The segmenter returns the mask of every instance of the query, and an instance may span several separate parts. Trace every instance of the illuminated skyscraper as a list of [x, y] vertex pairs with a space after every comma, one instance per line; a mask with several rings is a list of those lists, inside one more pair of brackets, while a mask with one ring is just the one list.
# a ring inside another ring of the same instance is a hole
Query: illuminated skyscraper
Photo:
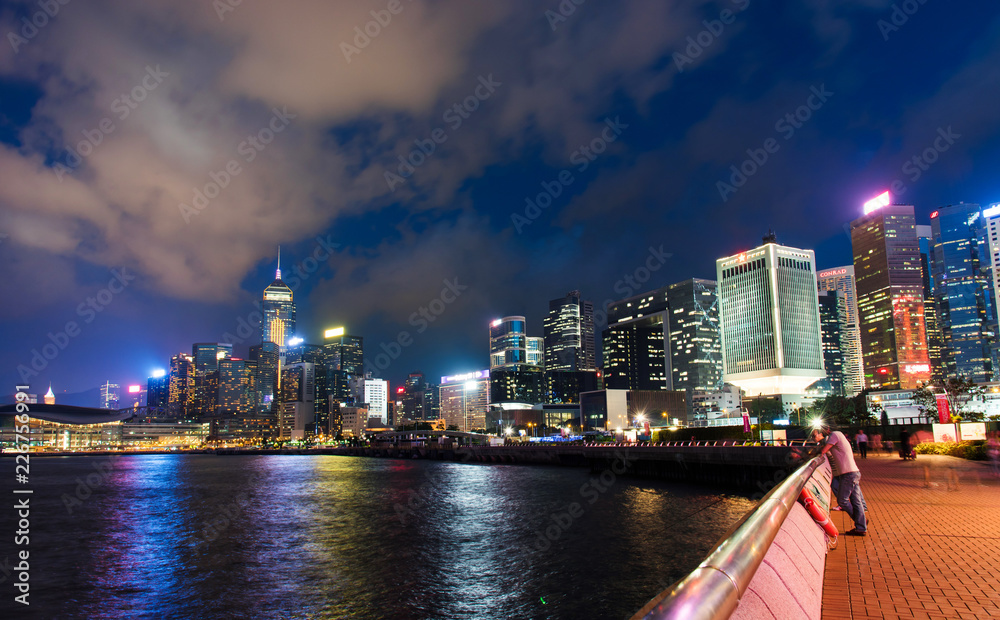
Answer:
[[220, 413], [225, 414], [236, 414], [244, 416], [257, 414], [256, 365], [253, 361], [236, 358], [227, 358], [219, 361], [219, 394], [218, 401]]
[[693, 278], [671, 285], [667, 288], [669, 343], [669, 352], [671, 360], [672, 385], [670, 389], [678, 390], [690, 388], [697, 390], [714, 392], [722, 387], [721, 337], [717, 296], [717, 285], [716, 281]]
[[630, 390], [671, 390], [673, 378], [668, 347], [670, 331], [668, 295], [668, 286], [618, 301], [608, 307], [608, 327], [603, 331], [604, 367], [604, 386], [609, 389]]
[[219, 361], [232, 357], [233, 344], [221, 343], [195, 343], [192, 348], [192, 355], [195, 367], [195, 378], [194, 415], [207, 415], [212, 413], [217, 409], [219, 401]]
[[[985, 221], [988, 251], [990, 255], [989, 263], [992, 267], [992, 283], [994, 300], [1000, 300], [1000, 202], [989, 206], [983, 212], [983, 217]], [[1000, 315], [999, 304], [995, 304], [995, 311]], [[1000, 316], [993, 316], [992, 320], [1000, 319]]]
[[191, 416], [194, 408], [196, 371], [192, 355], [181, 353], [171, 358], [168, 403], [172, 414], [180, 418], [187, 418]]
[[55, 395], [52, 390], [51, 383], [50, 383], [48, 391], [46, 393], [43, 397], [43, 402], [47, 405], [51, 405], [55, 404]]
[[261, 413], [276, 413], [275, 408], [278, 401], [278, 395], [279, 349], [277, 344], [270, 342], [265, 342], [260, 345], [250, 346], [250, 359], [256, 362], [256, 370], [257, 374], [256, 385], [257, 393], [256, 404]]
[[864, 373], [866, 387], [877, 389], [913, 389], [928, 382], [931, 375], [926, 336], [922, 274], [913, 205], [889, 205], [890, 198], [887, 192], [865, 204], [863, 216], [851, 222], [851, 228]]
[[593, 303], [581, 299], [580, 291], [571, 291], [565, 297], [549, 301], [549, 312], [543, 322], [544, 334], [544, 364], [547, 371], [587, 371], [596, 369], [593, 310]]
[[[843, 358], [843, 383], [845, 396], [853, 396], [864, 390], [864, 377], [862, 359], [862, 348], [859, 325], [854, 265], [849, 265], [825, 270], [817, 274], [818, 291], [837, 291], [841, 300], [840, 330], [841, 338], [841, 354]], [[824, 349], [828, 345], [824, 341]], [[829, 375], [830, 368], [826, 367]]]
[[119, 409], [120, 391], [119, 385], [107, 382], [100, 387], [100, 408], [109, 409]]
[[933, 277], [938, 324], [942, 335], [942, 361], [945, 377], [967, 379], [979, 383], [993, 380], [994, 372], [992, 354], [996, 338], [996, 315], [990, 259], [985, 222], [978, 204], [961, 204], [942, 207], [931, 215], [932, 242], [931, 270]]
[[486, 428], [486, 417], [490, 402], [490, 370], [484, 370], [460, 375], [442, 377], [439, 390], [440, 398], [440, 414], [448, 426], [456, 426], [462, 431], [469, 431]]
[[162, 370], [154, 372], [147, 380], [147, 403], [149, 407], [167, 407], [169, 403], [170, 385], [170, 376]]
[[[507, 316], [492, 322], [490, 326], [490, 355], [492, 380], [487, 382], [489, 392], [486, 401], [500, 404], [521, 403], [537, 404], [543, 402], [544, 386], [543, 370], [545, 353], [544, 339], [539, 337], [527, 337], [526, 332], [526, 322], [524, 316]], [[442, 389], [442, 394], [455, 392], [454, 388]]]
[[818, 296], [824, 363], [824, 367], [827, 375], [825, 382], [829, 388], [832, 395], [845, 396], [844, 375], [845, 358], [844, 353], [844, 346], [846, 342], [843, 331], [843, 327], [846, 323], [846, 300], [840, 292], [835, 290], [824, 290], [818, 292]]
[[765, 237], [763, 245], [747, 252], [717, 260], [724, 381], [742, 388], [748, 398], [764, 395], [801, 395], [809, 385], [825, 377], [816, 284], [814, 251], [778, 245], [773, 233]]
[[364, 380], [364, 402], [367, 403], [369, 410], [369, 417], [379, 417], [383, 424], [388, 424], [389, 420], [388, 411], [388, 395], [389, 385], [387, 381], [379, 378], [366, 377]]
[[279, 410], [278, 426], [281, 438], [296, 440], [300, 440], [314, 431], [316, 414], [315, 408], [316, 376], [316, 364], [309, 362], [296, 362], [282, 368], [281, 391], [281, 406]]
[[280, 259], [280, 249], [279, 247], [278, 264], [275, 281], [265, 288], [263, 295], [263, 303], [262, 342], [272, 342], [283, 348], [287, 345], [287, 341], [295, 334], [296, 320], [296, 310], [293, 298], [293, 291], [281, 280]]
[[524, 316], [507, 316], [493, 321], [490, 326], [490, 368], [515, 368], [528, 363], [527, 353], [526, 321]]
[[930, 225], [917, 225], [916, 229], [920, 251], [921, 273], [923, 290], [925, 326], [929, 361], [931, 369], [931, 381], [936, 384], [941, 384], [945, 375], [942, 359], [942, 335], [938, 322], [934, 278], [932, 266], [932, 230]]
[[322, 348], [322, 362], [325, 375], [324, 388], [327, 393], [327, 409], [333, 401], [343, 404], [354, 404], [350, 387], [350, 380], [363, 376], [363, 337], [347, 335], [343, 327], [326, 330], [324, 334], [325, 339]]

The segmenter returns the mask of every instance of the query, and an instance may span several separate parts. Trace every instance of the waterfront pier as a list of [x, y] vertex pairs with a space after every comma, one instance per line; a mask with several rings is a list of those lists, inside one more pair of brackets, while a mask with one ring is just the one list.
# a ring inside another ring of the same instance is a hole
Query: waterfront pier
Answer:
[[[903, 461], [896, 456], [873, 456], [857, 461], [862, 472], [861, 485], [869, 506], [867, 537], [841, 537], [836, 548], [827, 553], [821, 617], [825, 620], [930, 618], [956, 620], [1000, 617], [1000, 482], [984, 463], [943, 456], [922, 455], [915, 461]], [[833, 511], [833, 521], [841, 532], [852, 528], [851, 519], [842, 512]]]

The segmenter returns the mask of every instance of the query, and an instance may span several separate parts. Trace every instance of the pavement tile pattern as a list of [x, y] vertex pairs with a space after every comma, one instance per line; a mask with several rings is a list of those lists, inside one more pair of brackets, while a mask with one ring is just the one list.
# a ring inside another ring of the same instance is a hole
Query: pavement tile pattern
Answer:
[[[896, 456], [869, 454], [869, 459], [857, 459], [862, 474], [861, 485], [868, 504], [868, 535], [864, 537], [840, 536], [836, 547], [827, 554], [823, 593], [822, 618], [826, 620], [867, 619], [889, 620], [919, 618], [952, 620], [1000, 618], [1000, 482], [988, 464], [943, 456], [920, 455], [916, 461], [903, 461]], [[832, 520], [842, 534], [854, 526], [850, 518], [841, 511], [832, 511]]]

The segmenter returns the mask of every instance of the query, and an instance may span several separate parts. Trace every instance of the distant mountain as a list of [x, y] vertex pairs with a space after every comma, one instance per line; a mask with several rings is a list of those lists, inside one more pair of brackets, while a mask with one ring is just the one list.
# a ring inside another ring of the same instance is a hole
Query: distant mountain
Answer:
[[[76, 406], [91, 407], [98, 407], [100, 403], [100, 387], [81, 392], [65, 394], [56, 393], [56, 403]], [[39, 395], [39, 401], [41, 398], [43, 393]]]

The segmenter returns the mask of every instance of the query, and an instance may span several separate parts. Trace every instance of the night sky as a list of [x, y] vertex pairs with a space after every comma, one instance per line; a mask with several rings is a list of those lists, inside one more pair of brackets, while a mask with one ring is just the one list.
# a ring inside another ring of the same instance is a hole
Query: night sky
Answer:
[[[300, 336], [319, 344], [324, 328], [342, 325], [364, 337], [369, 360], [407, 331], [412, 340], [381, 374], [394, 385], [416, 369], [433, 378], [488, 366], [488, 322], [502, 315], [525, 314], [530, 335], [540, 336], [548, 301], [576, 288], [597, 304], [693, 277], [715, 278], [715, 259], [758, 245], [770, 226], [783, 244], [815, 250], [819, 269], [851, 262], [846, 223], [860, 214], [861, 203], [898, 182], [894, 201], [915, 205], [920, 222], [942, 204], [1000, 201], [1000, 7], [994, 3], [927, 1], [672, 2], [472, 2], [464, 1], [282, 2], [208, 0], [78, 1], [62, 5], [48, 17], [36, 2], [0, 2], [0, 257], [4, 279], [1, 374], [8, 394], [50, 341], [64, 345], [30, 381], [34, 391], [80, 392], [107, 381], [136, 384], [193, 344], [239, 334], [273, 275], [279, 243], [285, 280], [295, 289]], [[441, 295], [448, 282], [461, 293], [431, 322], [413, 316]], [[735, 190], [719, 189], [748, 158], [767, 156]], [[648, 263], [657, 267], [648, 281], [633, 287], [627, 280]], [[259, 338], [256, 331], [234, 347], [239, 357]]]

